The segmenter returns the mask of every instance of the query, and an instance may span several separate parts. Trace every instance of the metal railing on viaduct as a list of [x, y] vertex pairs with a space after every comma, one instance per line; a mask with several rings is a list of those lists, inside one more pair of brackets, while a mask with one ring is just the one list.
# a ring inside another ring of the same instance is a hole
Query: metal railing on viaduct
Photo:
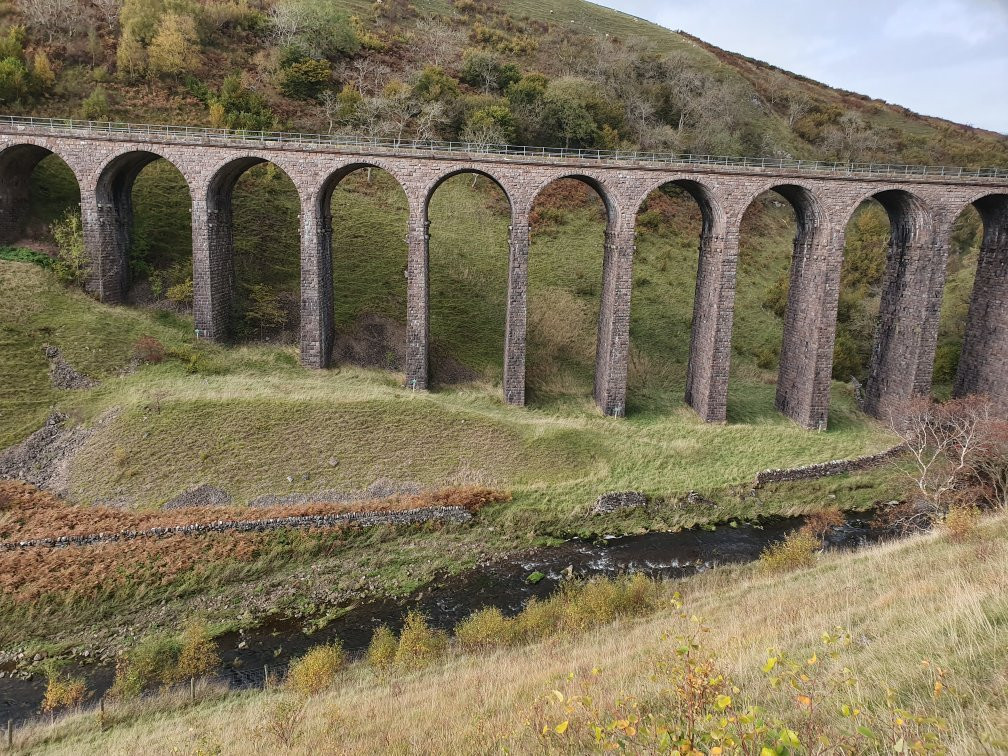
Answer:
[[743, 213], [758, 196], [773, 189], [794, 207], [797, 225], [776, 394], [777, 408], [806, 428], [826, 427], [845, 229], [857, 206], [873, 197], [887, 210], [892, 228], [865, 399], [867, 410], [882, 417], [890, 404], [930, 389], [952, 223], [972, 203], [983, 218], [984, 234], [955, 387], [957, 393], [985, 393], [1008, 412], [1008, 170], [846, 163], [390, 140], [281, 132], [239, 132], [201, 128], [0, 116], [0, 243], [19, 239], [29, 208], [29, 179], [36, 164], [51, 152], [64, 160], [78, 180], [91, 292], [104, 302], [123, 302], [127, 288], [133, 181], [148, 163], [162, 158], [175, 166], [188, 184], [192, 203], [194, 315], [199, 338], [226, 339], [233, 288], [232, 191], [238, 178], [255, 163], [271, 162], [290, 176], [299, 194], [301, 249], [301, 360], [307, 367], [328, 367], [333, 347], [333, 285], [353, 289], [353, 281], [332, 281], [333, 188], [350, 172], [369, 167], [386, 170], [403, 188], [410, 208], [407, 232], [406, 385], [427, 389], [429, 372], [428, 203], [435, 189], [450, 176], [465, 172], [481, 173], [499, 185], [509, 200], [511, 213], [503, 391], [508, 404], [524, 404], [530, 215], [536, 196], [561, 177], [581, 180], [597, 190], [607, 209], [594, 396], [603, 413], [619, 416], [625, 412], [636, 213], [650, 192], [671, 183], [696, 199], [702, 219], [685, 401], [707, 422], [725, 421], [740, 229]]

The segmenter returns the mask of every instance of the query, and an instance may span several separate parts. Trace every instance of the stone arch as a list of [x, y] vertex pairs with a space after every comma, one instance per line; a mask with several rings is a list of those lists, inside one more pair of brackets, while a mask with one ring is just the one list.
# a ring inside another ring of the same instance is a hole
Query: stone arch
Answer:
[[775, 393], [775, 407], [804, 428], [823, 430], [827, 428], [840, 269], [843, 259], [833, 239], [829, 213], [816, 188], [806, 183], [792, 182], [767, 182], [748, 198], [737, 220], [739, 227], [747, 210], [764, 192], [774, 192], [785, 200], [795, 212], [796, 231], [788, 276], [788, 295], [784, 315], [783, 335], [780, 352], [778, 376]]
[[631, 204], [635, 228], [645, 202], [658, 190], [668, 186], [676, 187], [691, 197], [699, 212], [700, 220], [689, 342], [688, 360], [686, 370], [685, 402], [696, 410], [702, 417], [715, 421], [723, 420], [723, 402], [720, 410], [708, 407], [718, 390], [712, 384], [716, 371], [714, 366], [720, 355], [716, 347], [721, 287], [716, 285], [718, 269], [721, 263], [727, 219], [721, 188], [690, 174], [663, 174], [654, 179], [650, 177], [641, 194]]
[[224, 340], [229, 336], [234, 293], [233, 191], [240, 177], [257, 164], [269, 163], [279, 170], [297, 187], [300, 215], [304, 215], [304, 193], [293, 177], [298, 174], [270, 155], [248, 153], [232, 156], [213, 167], [199, 189], [194, 191], [193, 250], [194, 311], [197, 338]]
[[[516, 206], [514, 176], [509, 170], [474, 162], [470, 164], [455, 164], [433, 176], [423, 187], [420, 196], [423, 205], [417, 210], [427, 230], [430, 297], [430, 326], [437, 348], [431, 353], [431, 378], [438, 383], [445, 384], [483, 378], [494, 384], [500, 381], [505, 402], [522, 405], [524, 398], [524, 376], [519, 391], [514, 391], [517, 378], [509, 367], [518, 357], [513, 336], [514, 311], [507, 305], [516, 295], [509, 285], [516, 262], [514, 241], [521, 233], [520, 225], [529, 223]], [[486, 285], [482, 294], [465, 284], [476, 272]], [[466, 225], [461, 226], [453, 220], [464, 217]], [[445, 204], [448, 197], [459, 205]]]
[[607, 224], [609, 229], [615, 228], [622, 219], [620, 205], [614, 190], [603, 177], [593, 175], [589, 172], [568, 172], [558, 171], [537, 183], [529, 193], [527, 206], [529, 211], [534, 206], [535, 202], [543, 191], [555, 182], [566, 179], [576, 180], [585, 184], [595, 191], [602, 201], [607, 213]]
[[837, 235], [842, 237], [857, 208], [863, 203], [873, 199], [883, 207], [890, 221], [890, 236], [881, 286], [880, 306], [864, 392], [864, 410], [878, 417], [884, 417], [893, 404], [930, 391], [945, 271], [947, 246], [935, 244], [935, 209], [920, 193], [898, 185], [870, 189], [845, 209]]
[[395, 164], [386, 161], [369, 159], [344, 162], [325, 174], [319, 186], [302, 196], [302, 284], [301, 351], [302, 363], [309, 367], [324, 368], [332, 363], [335, 340], [335, 311], [334, 272], [335, 268], [333, 247], [334, 225], [332, 209], [333, 198], [337, 188], [347, 176], [360, 170], [378, 169], [389, 175], [407, 198], [406, 187]]
[[55, 155], [69, 168], [75, 179], [79, 191], [83, 192], [86, 186], [81, 168], [73, 159], [72, 155], [63, 153], [48, 140], [26, 138], [2, 147], [0, 151], [0, 242], [5, 243], [16, 241], [23, 231], [30, 211], [30, 183], [32, 174], [40, 162], [51, 155]]
[[962, 349], [954, 387], [954, 395], [983, 394], [988, 396], [1001, 416], [1008, 416], [1008, 193], [983, 193], [971, 199], [969, 203], [979, 212], [983, 226], [983, 233], [975, 280], [968, 311]]
[[96, 223], [89, 223], [84, 233], [91, 261], [97, 261], [105, 288], [119, 292], [117, 299], [123, 300], [129, 285], [128, 255], [134, 221], [132, 195], [134, 185], [141, 172], [149, 165], [159, 160], [163, 160], [173, 167], [185, 181], [191, 203], [192, 190], [188, 179], [176, 162], [166, 155], [153, 149], [124, 150], [110, 158], [99, 168], [97, 178], [94, 184]]

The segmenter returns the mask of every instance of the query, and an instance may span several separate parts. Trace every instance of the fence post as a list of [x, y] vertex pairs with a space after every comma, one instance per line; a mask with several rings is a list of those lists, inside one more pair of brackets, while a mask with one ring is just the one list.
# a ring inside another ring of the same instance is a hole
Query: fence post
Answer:
[[268, 690], [269, 686], [269, 680], [268, 665], [264, 665], [264, 684], [263, 686], [264, 690]]
[[99, 701], [100, 716], [104, 719], [105, 711], [105, 700], [103, 695]]
[[195, 702], [195, 678], [191, 676], [190, 681], [190, 698], [191, 702]]
[[11, 719], [8, 719], [7, 726], [6, 740], [8, 749], [12, 748], [13, 744], [13, 723]]

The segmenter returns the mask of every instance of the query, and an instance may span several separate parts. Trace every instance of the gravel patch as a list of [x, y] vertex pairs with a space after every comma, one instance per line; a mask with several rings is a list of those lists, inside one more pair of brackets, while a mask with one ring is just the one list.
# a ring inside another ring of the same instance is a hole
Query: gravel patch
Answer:
[[339, 504], [363, 501], [388, 499], [398, 496], [412, 496], [421, 493], [422, 488], [419, 484], [411, 482], [396, 482], [386, 478], [382, 478], [375, 481], [365, 489], [353, 491], [326, 490], [309, 493], [295, 493], [279, 495], [269, 494], [260, 496], [250, 502], [251, 507], [269, 507], [314, 504]]
[[229, 492], [204, 483], [188, 490], [176, 496], [164, 504], [162, 508], [166, 510], [194, 507], [226, 506], [232, 502], [232, 498]]
[[49, 345], [43, 345], [43, 351], [49, 362], [49, 372], [51, 383], [55, 388], [69, 390], [79, 390], [95, 388], [98, 384], [96, 381], [80, 373], [66, 362], [59, 348]]
[[80, 426], [66, 428], [67, 416], [59, 412], [53, 412], [42, 427], [19, 444], [0, 452], [0, 477], [25, 481], [41, 489], [52, 491], [62, 496], [67, 494], [70, 463], [78, 450], [93, 432]]

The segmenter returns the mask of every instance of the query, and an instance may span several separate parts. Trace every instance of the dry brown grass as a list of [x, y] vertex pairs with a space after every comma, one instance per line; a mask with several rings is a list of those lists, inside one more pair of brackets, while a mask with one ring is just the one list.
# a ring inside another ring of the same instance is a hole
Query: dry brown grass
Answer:
[[17, 481], [0, 481], [0, 536], [7, 540], [17, 540], [103, 533], [225, 521], [241, 521], [355, 512], [392, 512], [431, 507], [460, 507], [473, 512], [487, 504], [509, 500], [509, 494], [478, 486], [466, 486], [438, 489], [411, 496], [400, 496], [379, 500], [358, 501], [339, 504], [318, 503], [312, 504], [254, 508], [233, 506], [221, 507], [190, 507], [168, 510], [143, 510], [71, 504], [47, 492], [38, 491], [31, 485]]
[[[700, 639], [704, 650], [717, 657], [719, 670], [740, 689], [733, 695], [739, 706], [754, 699], [773, 717], [796, 711], [788, 689], [770, 689], [762, 670], [771, 649], [787, 650], [802, 660], [819, 651], [819, 674], [827, 678], [849, 668], [857, 678], [857, 694], [866, 706], [882, 706], [887, 688], [901, 704], [915, 711], [935, 706], [947, 727], [941, 742], [950, 754], [991, 753], [1004, 746], [1008, 691], [1004, 684], [1008, 667], [1008, 520], [1003, 516], [981, 525], [982, 556], [977, 543], [954, 543], [937, 533], [846, 555], [827, 555], [813, 568], [781, 575], [766, 575], [753, 568], [719, 569], [679, 584], [687, 618], [672, 610], [635, 621], [620, 621], [575, 637], [553, 637], [540, 644], [499, 650], [490, 655], [452, 657], [416, 674], [383, 679], [361, 666], [348, 672], [346, 681], [308, 707], [293, 747], [295, 753], [431, 753], [544, 752], [536, 719], [552, 689], [567, 690], [580, 679], [593, 678], [593, 699], [608, 706], [629, 695], [647, 701], [663, 685], [653, 677], [655, 656], [670, 652], [664, 636], [693, 626], [688, 615], [702, 616], [710, 631]], [[134, 753], [211, 750], [227, 753], [273, 753], [277, 744], [250, 738], [283, 695], [276, 692], [229, 698], [180, 713], [127, 722], [100, 734], [90, 719], [68, 720], [47, 748], [56, 753]], [[823, 652], [822, 633], [843, 627], [851, 639], [833, 658]], [[44, 731], [22, 733], [24, 746], [43, 746]], [[935, 669], [939, 667], [947, 694], [934, 698]], [[552, 752], [571, 752], [560, 743]]]

